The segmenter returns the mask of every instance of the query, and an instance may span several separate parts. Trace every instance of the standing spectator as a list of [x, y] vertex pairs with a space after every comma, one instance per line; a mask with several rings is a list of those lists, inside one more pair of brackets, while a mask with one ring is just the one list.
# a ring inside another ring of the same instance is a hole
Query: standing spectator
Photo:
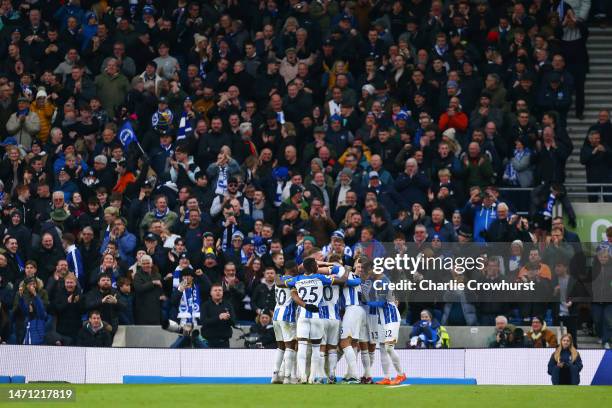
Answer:
[[[610, 183], [612, 168], [612, 152], [610, 146], [602, 144], [601, 133], [597, 130], [591, 130], [580, 152], [580, 163], [586, 166], [587, 183], [592, 184], [600, 184]], [[587, 187], [587, 191], [590, 193], [588, 197], [589, 202], [599, 202], [599, 197], [596, 193], [603, 190], [597, 187]], [[608, 202], [612, 200], [612, 197], [604, 196], [604, 201]], [[607, 192], [610, 190], [604, 187], [603, 191]]]
[[202, 306], [202, 322], [203, 326], [202, 333], [203, 337], [207, 340], [210, 348], [229, 348], [229, 340], [232, 335], [232, 327], [234, 323], [235, 316], [233, 307], [230, 303], [223, 299], [223, 287], [219, 284], [213, 284], [210, 294], [210, 299]]
[[34, 345], [44, 344], [46, 330], [46, 326], [47, 313], [41, 297], [39, 295], [39, 289], [36, 277], [27, 277], [18, 290], [18, 305], [19, 310], [24, 317], [25, 325], [25, 332], [23, 340], [23, 344]]
[[52, 306], [56, 315], [55, 332], [47, 333], [47, 344], [71, 346], [77, 344], [77, 337], [82, 326], [83, 305], [84, 301], [82, 289], [79, 287], [77, 278], [74, 273], [68, 273], [63, 279], [63, 283], [64, 287], [60, 289]]
[[[576, 117], [581, 120], [584, 118], [585, 95], [585, 87], [586, 75], [589, 70], [589, 57], [586, 44], [589, 33], [586, 22], [580, 19], [573, 10], [569, 9], [566, 13], [562, 23], [562, 28], [561, 45], [567, 60], [572, 62], [568, 65], [568, 70], [571, 74], [574, 80], [575, 94], [575, 105]], [[582, 3], [587, 3], [583, 0]]]
[[563, 336], [562, 335], [560, 343], [556, 350], [552, 355], [548, 364], [548, 373], [551, 377], [552, 385], [580, 385], [580, 373], [583, 367], [580, 355], [577, 351], [574, 345], [570, 334], [567, 334]]
[[592, 310], [593, 320], [597, 335], [601, 338], [604, 348], [609, 349], [612, 343], [612, 259], [607, 245], [602, 245], [597, 249], [596, 258], [594, 262], [592, 278], [593, 280], [592, 286], [593, 290], [593, 302], [591, 306]]
[[109, 59], [105, 70], [95, 78], [96, 91], [103, 108], [112, 115], [120, 105], [123, 104], [125, 97], [130, 89], [130, 84], [127, 78], [121, 73], [119, 71], [118, 61], [113, 58]]
[[30, 110], [30, 103], [28, 99], [24, 97], [20, 97], [17, 101], [17, 111], [11, 115], [6, 125], [6, 129], [9, 135], [13, 136], [19, 145], [21, 145], [29, 149], [31, 146], [32, 142], [37, 136], [40, 131], [40, 120], [38, 114]]
[[90, 290], [85, 297], [85, 309], [89, 312], [98, 310], [103, 321], [109, 324], [112, 328], [111, 332], [113, 336], [117, 329], [119, 322], [119, 314], [126, 306], [118, 295], [117, 290], [112, 287], [111, 276], [105, 273], [100, 273], [97, 277], [97, 287]]
[[159, 325], [161, 322], [161, 302], [165, 300], [165, 296], [163, 293], [163, 287], [160, 273], [154, 269], [153, 260], [149, 255], [143, 255], [140, 260], [140, 265], [134, 277], [134, 287], [135, 291], [134, 300], [134, 321], [136, 325]]
[[275, 285], [274, 283], [276, 275], [276, 270], [272, 267], [266, 267], [264, 273], [263, 277], [260, 282], [253, 291], [252, 298], [252, 309], [259, 315], [265, 311], [273, 310], [276, 304], [275, 293]]

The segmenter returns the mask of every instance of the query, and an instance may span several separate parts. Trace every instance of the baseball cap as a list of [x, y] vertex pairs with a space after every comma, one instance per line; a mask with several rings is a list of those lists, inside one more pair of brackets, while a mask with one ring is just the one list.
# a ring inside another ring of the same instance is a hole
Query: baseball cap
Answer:
[[379, 174], [378, 172], [373, 170], [369, 172], [369, 179], [378, 178], [379, 178]]
[[302, 193], [303, 191], [302, 187], [297, 185], [292, 185], [290, 188], [290, 196], [294, 196], [295, 194]]
[[156, 241], [158, 240], [158, 236], [156, 234], [152, 233], [149, 233], [145, 235], [144, 240], [147, 241]]

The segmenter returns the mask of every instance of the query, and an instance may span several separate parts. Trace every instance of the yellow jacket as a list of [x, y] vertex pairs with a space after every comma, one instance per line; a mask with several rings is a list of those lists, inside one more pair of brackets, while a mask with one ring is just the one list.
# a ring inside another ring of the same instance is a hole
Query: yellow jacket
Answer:
[[47, 100], [42, 108], [38, 108], [36, 101], [33, 101], [30, 106], [30, 110], [38, 115], [40, 123], [40, 130], [38, 135], [38, 139], [43, 143], [46, 143], [51, 129], [51, 123], [53, 115], [55, 111], [55, 105], [48, 101]]

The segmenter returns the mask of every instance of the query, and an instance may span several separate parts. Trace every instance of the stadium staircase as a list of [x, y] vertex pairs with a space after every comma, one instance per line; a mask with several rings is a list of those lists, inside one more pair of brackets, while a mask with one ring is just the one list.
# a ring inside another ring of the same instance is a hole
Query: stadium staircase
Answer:
[[[574, 149], [567, 163], [566, 169], [567, 173], [566, 184], [586, 183], [586, 174], [584, 166], [580, 162], [580, 150], [586, 136], [588, 128], [596, 122], [600, 109], [612, 109], [612, 28], [590, 27], [590, 34], [587, 44], [590, 60], [590, 72], [587, 76], [585, 91], [586, 106], [583, 120], [575, 119], [575, 110], [571, 108], [567, 121], [568, 131], [574, 145]], [[568, 191], [576, 193], [583, 193], [587, 191], [584, 187], [568, 187]], [[586, 201], [586, 196], [579, 195], [571, 198], [575, 201]]]

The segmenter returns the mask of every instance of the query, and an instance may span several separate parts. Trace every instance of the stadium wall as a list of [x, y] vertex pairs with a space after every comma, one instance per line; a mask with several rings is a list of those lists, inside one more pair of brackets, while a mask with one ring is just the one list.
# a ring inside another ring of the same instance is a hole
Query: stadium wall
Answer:
[[[23, 375], [29, 381], [65, 381], [73, 383], [122, 383], [124, 375], [145, 376], [233, 378], [238, 382], [243, 378], [270, 377], [275, 350], [202, 350], [184, 349], [180, 350], [127, 348], [92, 348], [10, 345], [2, 345], [0, 349], [0, 375], [12, 376]], [[550, 378], [547, 374], [547, 365], [552, 349], [451, 349], [447, 350], [398, 350], [403, 365], [409, 378], [475, 378], [479, 384], [524, 385], [550, 385]], [[581, 385], [598, 384], [612, 385], [612, 350], [580, 350], [584, 367], [581, 376]], [[377, 353], [374, 376], [382, 376], [379, 358]], [[342, 373], [346, 370], [342, 359], [337, 372]]]

